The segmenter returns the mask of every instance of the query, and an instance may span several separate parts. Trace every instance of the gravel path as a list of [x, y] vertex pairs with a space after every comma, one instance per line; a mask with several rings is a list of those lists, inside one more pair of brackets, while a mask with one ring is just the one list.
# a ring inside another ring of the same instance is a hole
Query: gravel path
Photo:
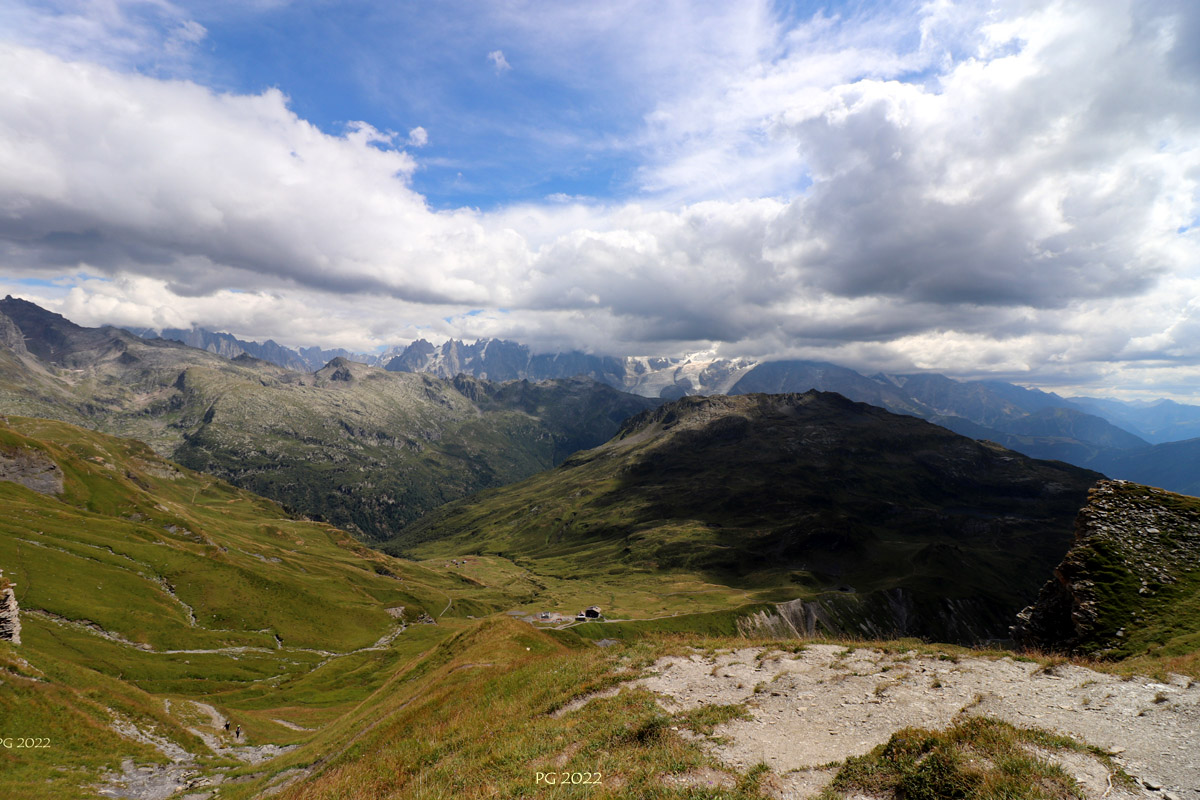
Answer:
[[776, 772], [779, 797], [802, 798], [818, 792], [834, 773], [816, 767], [866, 753], [903, 727], [945, 728], [961, 712], [1006, 720], [1016, 725], [1056, 731], [1110, 751], [1126, 771], [1156, 790], [1130, 794], [1107, 788], [1107, 770], [1097, 770], [1098, 761], [1085, 756], [1065, 765], [1094, 797], [1150, 796], [1170, 800], [1200, 800], [1200, 686], [1181, 677], [1166, 685], [1145, 679], [1128, 680], [1070, 665], [1044, 670], [1035, 663], [967, 657], [955, 661], [914, 654], [887, 654], [865, 648], [851, 651], [839, 646], [811, 645], [798, 655], [749, 648], [713, 656], [669, 657], [656, 662], [654, 675], [636, 683], [664, 696], [663, 704], [673, 711], [709, 704], [744, 703], [754, 719], [727, 723], [715, 732], [727, 741], [711, 748], [728, 765], [742, 771], [762, 761]]
[[[136, 764], [133, 759], [124, 759], [120, 771], [105, 774], [94, 788], [100, 796], [130, 800], [165, 800], [188, 790], [183, 800], [205, 800], [213, 795], [212, 787], [220, 784], [224, 778], [224, 768], [206, 776], [195, 766], [195, 756], [170, 740], [143, 729], [114, 713], [112, 729], [126, 738], [154, 747], [170, 760], [169, 764]], [[270, 744], [258, 745], [230, 746], [228, 736], [223, 727], [227, 719], [213, 706], [196, 701], [189, 701], [202, 713], [209, 717], [209, 730], [193, 727], [188, 729], [201, 738], [212, 752], [237, 759], [247, 764], [258, 764], [274, 758], [296, 747]], [[172, 704], [164, 701], [169, 714]]]

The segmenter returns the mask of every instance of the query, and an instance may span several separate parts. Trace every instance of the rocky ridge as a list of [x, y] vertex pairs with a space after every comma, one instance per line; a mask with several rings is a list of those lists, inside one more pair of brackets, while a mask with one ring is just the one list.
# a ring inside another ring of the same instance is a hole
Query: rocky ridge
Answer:
[[21, 625], [19, 617], [19, 609], [14, 590], [15, 586], [2, 576], [4, 571], [0, 570], [0, 640], [10, 641], [14, 644], [21, 644], [20, 633]]
[[1135, 640], [1139, 651], [1144, 644], [1161, 644], [1153, 634], [1156, 621], [1171, 614], [1174, 603], [1195, 598], [1191, 586], [1200, 566], [1200, 500], [1124, 481], [1108, 480], [1089, 490], [1088, 502], [1077, 517], [1074, 543], [1033, 604], [1020, 612], [1012, 634], [1023, 645], [1051, 650], [1116, 655], [1131, 654]]

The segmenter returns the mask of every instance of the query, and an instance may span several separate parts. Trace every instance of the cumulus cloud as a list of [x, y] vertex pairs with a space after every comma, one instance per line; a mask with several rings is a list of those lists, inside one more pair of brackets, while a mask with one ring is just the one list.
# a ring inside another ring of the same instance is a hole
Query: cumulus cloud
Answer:
[[162, 81], [61, 59], [26, 48], [0, 45], [0, 142], [0, 254], [9, 264], [57, 269], [86, 262], [94, 268], [166, 277], [181, 294], [208, 293], [224, 287], [298, 284], [334, 292], [374, 292], [428, 302], [493, 299], [488, 271], [505, 270], [510, 258], [524, 259], [518, 239], [500, 233], [485, 239], [473, 212], [433, 214], [407, 183], [415, 165], [410, 156], [391, 147], [391, 137], [364, 123], [353, 123], [342, 136], [329, 136], [295, 116], [278, 89], [251, 96], [218, 94], [192, 83]]
[[[1097, 2], [928, 4], [899, 16], [776, 18], [759, 8], [711, 63], [690, 60], [691, 80], [667, 81], [642, 134], [641, 192], [625, 202], [602, 204], [555, 193], [546, 202], [492, 210], [433, 211], [411, 184], [418, 162], [401, 148], [427, 145], [424, 127], [396, 137], [361, 121], [332, 136], [298, 117], [278, 89], [254, 95], [222, 94], [188, 81], [165, 81], [12, 44], [0, 48], [0, 259], [23, 274], [58, 275], [84, 267], [111, 280], [87, 281], [54, 303], [87, 321], [153, 319], [181, 327], [193, 322], [295, 343], [300, 329], [326, 344], [360, 347], [389, 337], [505, 336], [543, 347], [646, 354], [715, 347], [725, 355], [822, 358], [865, 368], [925, 369], [1082, 383], [1200, 363], [1200, 312], [1192, 300], [1200, 289], [1200, 61], [1194, 33], [1200, 14], [1190, 3]], [[499, 73], [511, 67], [498, 49], [487, 56]]]
[[498, 75], [513, 69], [507, 60], [504, 53], [500, 50], [495, 50], [488, 53], [487, 57]]
[[423, 147], [427, 145], [429, 140], [428, 133], [424, 127], [418, 126], [409, 131], [407, 142], [410, 146], [417, 147]]
[[1194, 180], [1186, 174], [1200, 165], [1195, 116], [1188, 110], [1197, 101], [1195, 84], [1170, 75], [1161, 36], [1140, 37], [1085, 7], [1054, 6], [1012, 25], [990, 27], [986, 50], [1012, 54], [966, 60], [940, 76], [934, 88], [871, 79], [831, 88], [806, 107], [786, 111], [777, 118], [780, 129], [796, 143], [814, 178], [813, 189], [790, 208], [784, 244], [826, 242], [799, 255], [796, 263], [817, 284], [839, 295], [888, 295], [947, 303], [1062, 306], [1077, 298], [1122, 296], [1138, 292], [1173, 267], [1177, 226], [1195, 211]]

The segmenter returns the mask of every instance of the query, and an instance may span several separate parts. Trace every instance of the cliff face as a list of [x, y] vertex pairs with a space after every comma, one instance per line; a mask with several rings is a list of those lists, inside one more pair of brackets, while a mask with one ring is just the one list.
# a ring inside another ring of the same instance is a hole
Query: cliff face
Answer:
[[12, 350], [17, 356], [28, 355], [24, 340], [24, 334], [14, 321], [0, 312], [0, 344]]
[[20, 629], [19, 610], [14, 591], [14, 585], [8, 582], [0, 570], [0, 640], [10, 641], [15, 644], [20, 644]]
[[38, 450], [20, 448], [0, 449], [0, 481], [12, 481], [43, 494], [61, 494], [63, 490], [63, 473], [56, 463]]
[[1089, 492], [1088, 504], [1078, 514], [1073, 545], [1040, 592], [1036, 603], [1020, 612], [1012, 634], [1021, 645], [1050, 650], [1125, 656], [1165, 646], [1181, 633], [1191, 638], [1198, 630], [1192, 616], [1200, 605], [1200, 499], [1123, 481], [1103, 481]]
[[974, 643], [987, 640], [997, 628], [994, 621], [997, 614], [994, 604], [975, 598], [960, 598], [924, 596], [901, 587], [862, 595], [844, 592], [828, 592], [809, 600], [798, 599], [776, 604], [774, 609], [762, 610], [738, 619], [736, 623], [739, 633], [750, 638], [786, 639], [819, 636], [845, 636], [884, 639], [908, 637], [924, 637], [937, 641]]

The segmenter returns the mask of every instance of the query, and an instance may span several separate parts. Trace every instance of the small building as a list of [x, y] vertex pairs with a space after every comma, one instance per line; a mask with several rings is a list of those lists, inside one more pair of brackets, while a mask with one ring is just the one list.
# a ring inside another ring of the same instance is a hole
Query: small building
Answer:
[[600, 607], [596, 606], [590, 606], [582, 613], [586, 618], [595, 619], [602, 617], [602, 613]]

